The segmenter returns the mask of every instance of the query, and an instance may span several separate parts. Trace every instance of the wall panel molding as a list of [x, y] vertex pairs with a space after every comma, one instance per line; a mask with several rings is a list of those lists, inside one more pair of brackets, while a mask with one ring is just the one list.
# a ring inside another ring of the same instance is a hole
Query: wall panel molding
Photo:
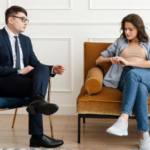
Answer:
[[[63, 7], [57, 6], [49, 6], [39, 7], [41, 6], [37, 7], [35, 7], [29, 6], [31, 7], [27, 7], [24, 9], [31, 10], [71, 10], [72, 8], [72, 0], [68, 0], [68, 6]], [[13, 0], [7, 0], [8, 5], [8, 9], [11, 5], [11, 1]]]
[[[27, 25], [119, 25], [120, 27], [120, 21], [87, 21], [89, 22], [83, 21], [85, 22], [81, 21], [73, 21], [75, 22], [69, 21], [40, 21], [42, 22], [38, 21], [32, 21]], [[150, 21], [145, 21], [144, 24], [146, 25], [150, 25]], [[0, 21], [0, 25], [5, 25], [5, 22], [4, 21]]]
[[34, 21], [29, 23], [32, 25], [104, 25], [108, 24], [113, 25], [119, 25], [120, 23], [121, 22], [113, 21], [114, 22], [106, 21], [44, 21], [46, 22], [42, 21], [40, 22], [38, 21]]
[[150, 6], [149, 5], [147, 6], [141, 6], [143, 5], [139, 6], [135, 6], [137, 5], [131, 6], [93, 6], [92, 3], [93, 0], [89, 0], [89, 9], [92, 10], [150, 10]]
[[119, 37], [101, 37], [97, 36], [99, 37], [89, 37], [88, 40], [89, 42], [93, 42], [106, 43], [112, 43]]
[[47, 39], [51, 41], [68, 41], [68, 53], [69, 57], [68, 58], [69, 68], [70, 72], [69, 73], [70, 77], [69, 81], [70, 85], [70, 89], [69, 90], [67, 89], [59, 90], [61, 89], [55, 90], [53, 90], [53, 87], [51, 91], [54, 92], [73, 92], [73, 68], [72, 63], [73, 65], [72, 49], [72, 38], [70, 37], [49, 37], [45, 36], [45, 37], [40, 36], [36, 36], [34, 37], [30, 37], [31, 39], [31, 41], [35, 39], [36, 41], [36, 39], [41, 40], [39, 39], [43, 40], [46, 39], [47, 41]]

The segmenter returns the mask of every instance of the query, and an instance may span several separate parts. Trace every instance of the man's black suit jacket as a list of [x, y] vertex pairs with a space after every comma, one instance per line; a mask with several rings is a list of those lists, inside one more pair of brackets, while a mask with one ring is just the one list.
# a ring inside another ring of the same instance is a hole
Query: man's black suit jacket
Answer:
[[[18, 68], [13, 68], [13, 64], [12, 49], [8, 35], [5, 29], [6, 28], [4, 28], [0, 30], [0, 89], [3, 82], [6, 77], [12, 74], [17, 74], [17, 72]], [[22, 34], [20, 34], [18, 35], [20, 42], [23, 54], [23, 59], [24, 65], [25, 67], [29, 65], [35, 68], [40, 62], [35, 55], [33, 51], [32, 44], [30, 38]], [[53, 66], [49, 66], [51, 73], [51, 70]], [[50, 75], [53, 76], [55, 75]]]

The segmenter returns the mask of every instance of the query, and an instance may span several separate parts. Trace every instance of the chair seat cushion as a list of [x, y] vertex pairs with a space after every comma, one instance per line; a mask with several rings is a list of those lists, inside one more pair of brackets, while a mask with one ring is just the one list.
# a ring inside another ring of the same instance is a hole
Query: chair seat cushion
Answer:
[[15, 108], [23, 106], [27, 106], [28, 104], [29, 98], [28, 97], [24, 98], [16, 98], [4, 97], [0, 97], [0, 108], [3, 108], [1, 109], [6, 108]]
[[[108, 87], [103, 86], [101, 91], [98, 93], [94, 95], [90, 95], [86, 92], [85, 87], [86, 86], [82, 86], [81, 91], [77, 99], [77, 113], [82, 114], [94, 114], [111, 115], [120, 115], [122, 102], [123, 93], [118, 89], [116, 89]], [[149, 113], [149, 117], [150, 115], [150, 95], [148, 101]], [[133, 112], [133, 116], [135, 116], [134, 111]]]

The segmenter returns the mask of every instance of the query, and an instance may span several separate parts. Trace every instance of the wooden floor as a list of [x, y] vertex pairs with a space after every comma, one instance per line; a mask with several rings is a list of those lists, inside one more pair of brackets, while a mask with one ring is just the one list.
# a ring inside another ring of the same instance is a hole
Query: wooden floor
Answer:
[[[54, 130], [54, 138], [58, 139], [62, 139], [64, 142], [64, 146], [63, 144], [60, 148], [59, 146], [58, 149], [96, 149], [103, 150], [107, 149], [120, 150], [134, 149], [138, 149], [139, 139], [139, 134], [136, 125], [136, 120], [129, 120], [129, 135], [126, 137], [121, 137], [112, 135], [105, 132], [107, 128], [111, 126], [115, 121], [115, 119], [86, 119], [86, 123], [85, 124], [81, 123], [81, 142], [79, 145], [77, 142], [77, 116], [52, 115], [54, 116], [52, 118]], [[12, 119], [13, 115], [2, 115], [1, 113], [0, 118], [0, 148], [29, 148], [29, 141], [30, 135], [28, 135], [28, 115], [17, 115], [17, 117], [14, 130], [11, 127]], [[50, 136], [49, 123], [48, 117], [43, 115], [44, 133], [45, 134], [49, 136]]]

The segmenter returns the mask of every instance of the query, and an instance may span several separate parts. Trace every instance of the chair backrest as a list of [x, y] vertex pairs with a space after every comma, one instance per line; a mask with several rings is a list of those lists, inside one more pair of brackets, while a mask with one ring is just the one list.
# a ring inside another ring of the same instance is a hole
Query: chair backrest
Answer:
[[89, 70], [94, 67], [96, 67], [96, 63], [95, 62], [98, 57], [99, 57], [101, 52], [107, 49], [108, 46], [112, 44], [113, 43], [99, 43], [89, 42], [85, 42], [84, 45], [84, 82], [85, 84], [85, 80]]

